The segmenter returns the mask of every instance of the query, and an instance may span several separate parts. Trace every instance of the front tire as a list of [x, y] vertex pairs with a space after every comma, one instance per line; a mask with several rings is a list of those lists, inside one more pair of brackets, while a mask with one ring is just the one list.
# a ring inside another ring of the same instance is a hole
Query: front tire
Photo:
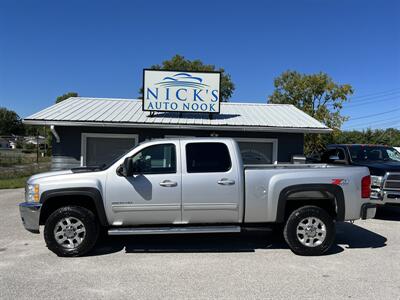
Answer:
[[322, 255], [331, 248], [335, 238], [335, 224], [333, 218], [322, 208], [315, 206], [304, 206], [292, 212], [287, 221], [284, 228], [284, 237], [291, 250], [297, 255], [311, 256]]
[[58, 209], [49, 216], [45, 224], [44, 233], [44, 239], [49, 250], [60, 256], [66, 257], [81, 256], [85, 254], [93, 248], [97, 240], [99, 232], [99, 226], [93, 212], [85, 208], [77, 206], [67, 206]]

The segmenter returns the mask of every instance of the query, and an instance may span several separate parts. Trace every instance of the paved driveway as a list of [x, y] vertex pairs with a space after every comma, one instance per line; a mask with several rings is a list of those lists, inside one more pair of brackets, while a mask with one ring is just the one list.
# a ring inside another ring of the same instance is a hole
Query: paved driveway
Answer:
[[74, 299], [145, 298], [149, 299], [218, 298], [232, 299], [255, 298], [329, 298], [398, 299], [400, 294], [400, 208], [386, 209], [379, 212], [378, 219], [339, 224], [336, 243], [329, 255], [318, 257], [302, 257], [294, 255], [277, 235], [267, 234], [129, 237], [110, 237], [101, 242], [90, 256], [79, 258], [59, 258], [46, 249], [42, 235], [34, 235], [24, 230], [20, 222], [17, 204], [23, 197], [23, 189], [10, 190], [0, 190], [0, 299]]

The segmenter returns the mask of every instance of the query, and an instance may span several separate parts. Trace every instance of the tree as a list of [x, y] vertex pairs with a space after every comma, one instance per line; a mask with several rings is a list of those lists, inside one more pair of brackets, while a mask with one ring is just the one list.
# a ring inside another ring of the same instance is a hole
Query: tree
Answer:
[[21, 119], [15, 111], [9, 110], [4, 107], [0, 107], [0, 135], [9, 135], [13, 134], [15, 135], [20, 134], [24, 132], [24, 127], [22, 123]]
[[[150, 69], [160, 70], [187, 71], [217, 71], [221, 72], [221, 101], [226, 102], [232, 95], [235, 88], [234, 84], [231, 80], [231, 76], [225, 72], [226, 71], [222, 68], [215, 69], [217, 68], [213, 65], [206, 65], [201, 61], [197, 59], [192, 61], [187, 59], [183, 56], [179, 55], [175, 55], [169, 60], [163, 61], [161, 65], [157, 64], [150, 67]], [[139, 92], [141, 99], [143, 96], [143, 89], [141, 88]]]
[[382, 144], [396, 147], [400, 147], [400, 130], [393, 128], [389, 128], [385, 129], [379, 129], [371, 130], [373, 129], [368, 129], [361, 131], [351, 130], [353, 131], [344, 131], [339, 135], [331, 141], [331, 143], [346, 144]]
[[323, 72], [308, 75], [288, 70], [274, 80], [274, 85], [275, 89], [273, 93], [269, 98], [269, 103], [277, 103], [292, 104], [323, 123], [334, 130], [331, 136], [324, 136], [317, 134], [307, 134], [305, 137], [305, 153], [310, 154], [314, 152], [318, 152], [322, 150], [327, 140], [333, 138], [339, 134], [341, 125], [348, 119], [339, 112], [343, 107], [343, 103], [347, 101], [349, 95], [353, 94], [353, 89], [351, 85], [347, 84], [338, 84], [334, 82], [330, 76]]
[[70, 92], [66, 93], [62, 95], [57, 97], [56, 99], [56, 103], [62, 102], [63, 101], [71, 97], [78, 97], [78, 93], [74, 92]]

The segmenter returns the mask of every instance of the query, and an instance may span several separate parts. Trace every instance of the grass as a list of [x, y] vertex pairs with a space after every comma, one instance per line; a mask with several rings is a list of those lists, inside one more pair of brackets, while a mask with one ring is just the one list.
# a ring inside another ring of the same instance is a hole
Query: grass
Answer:
[[[0, 149], [0, 167], [11, 167], [15, 165], [29, 165], [35, 163], [36, 163], [36, 152], [28, 153], [23, 152], [21, 149]], [[39, 159], [39, 163], [49, 162], [51, 161], [51, 157], [47, 156], [43, 157], [40, 155], [38, 161]]]
[[0, 189], [7, 189], [20, 188], [25, 187], [26, 181], [27, 180], [29, 176], [24, 176], [22, 177], [8, 178], [4, 179], [0, 179]]
[[4, 150], [0, 152], [0, 189], [5, 189], [20, 188], [25, 186], [26, 181], [31, 175], [48, 171], [50, 168], [51, 162], [51, 157], [40, 157], [38, 165], [36, 162], [36, 155], [34, 154], [24, 153], [18, 150]]

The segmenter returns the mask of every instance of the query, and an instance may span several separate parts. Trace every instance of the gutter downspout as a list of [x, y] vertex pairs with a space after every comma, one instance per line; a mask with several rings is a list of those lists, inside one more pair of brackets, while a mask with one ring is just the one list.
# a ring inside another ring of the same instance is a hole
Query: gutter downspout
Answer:
[[55, 138], [57, 143], [61, 142], [60, 141], [60, 138], [58, 134], [55, 129], [55, 127], [56, 126], [52, 125], [50, 126], [50, 130]]

